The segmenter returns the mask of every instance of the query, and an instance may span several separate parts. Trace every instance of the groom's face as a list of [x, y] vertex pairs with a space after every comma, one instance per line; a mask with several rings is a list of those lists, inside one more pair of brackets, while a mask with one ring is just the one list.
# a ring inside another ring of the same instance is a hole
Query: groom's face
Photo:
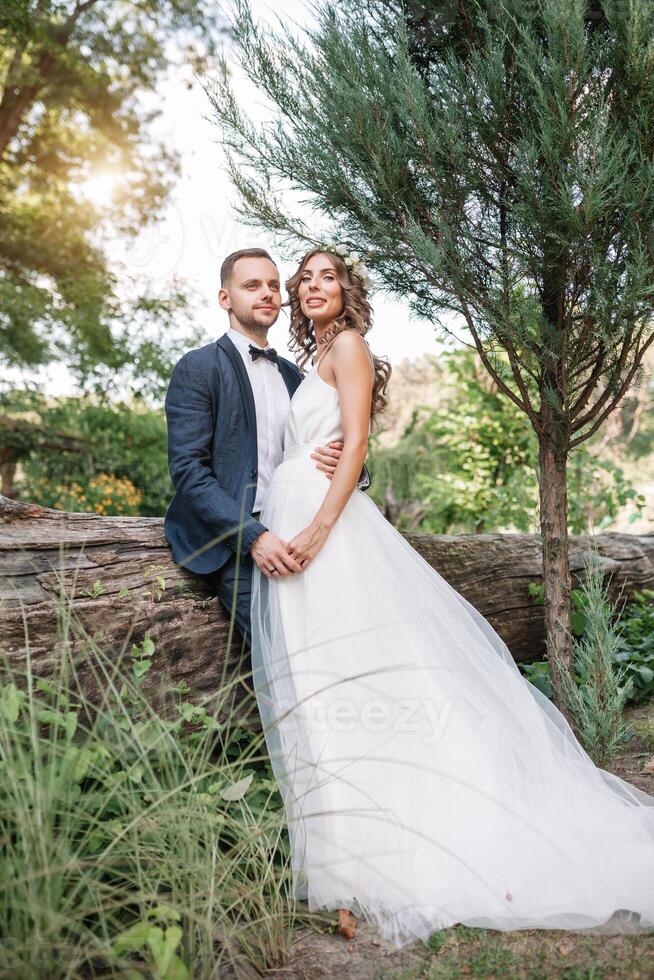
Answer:
[[264, 333], [278, 318], [281, 306], [281, 297], [279, 272], [276, 266], [270, 260], [260, 257], [243, 257], [236, 261], [229, 279], [219, 291], [219, 300], [221, 307], [230, 313], [230, 319], [235, 318], [242, 327]]

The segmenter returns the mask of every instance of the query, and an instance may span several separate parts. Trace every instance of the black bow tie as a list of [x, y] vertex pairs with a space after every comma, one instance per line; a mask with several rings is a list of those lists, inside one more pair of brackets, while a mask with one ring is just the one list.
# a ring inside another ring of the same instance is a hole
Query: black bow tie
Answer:
[[262, 357], [276, 364], [278, 363], [278, 355], [275, 349], [273, 348], [264, 349], [258, 348], [250, 344], [249, 351], [253, 361], [254, 362], [257, 358]]

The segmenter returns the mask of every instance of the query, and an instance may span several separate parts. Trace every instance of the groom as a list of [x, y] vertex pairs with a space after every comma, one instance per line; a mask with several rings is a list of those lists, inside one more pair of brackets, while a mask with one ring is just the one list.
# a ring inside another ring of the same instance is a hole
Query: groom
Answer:
[[[302, 573], [302, 567], [288, 554], [287, 543], [268, 530], [258, 517], [272, 473], [282, 460], [284, 431], [291, 398], [304, 376], [294, 363], [279, 356], [268, 344], [267, 332], [279, 317], [281, 303], [279, 271], [268, 253], [258, 247], [231, 252], [221, 266], [220, 306], [228, 313], [230, 329], [216, 341], [186, 353], [173, 368], [165, 401], [168, 430], [168, 462], [175, 493], [165, 515], [165, 532], [174, 561], [195, 572], [213, 576], [219, 601], [234, 620], [246, 644], [250, 646], [250, 608], [253, 561], [267, 576], [276, 577]], [[330, 476], [338, 463], [343, 443], [331, 443], [326, 447], [316, 447], [317, 467]], [[365, 489], [371, 484], [365, 467], [358, 487]]]

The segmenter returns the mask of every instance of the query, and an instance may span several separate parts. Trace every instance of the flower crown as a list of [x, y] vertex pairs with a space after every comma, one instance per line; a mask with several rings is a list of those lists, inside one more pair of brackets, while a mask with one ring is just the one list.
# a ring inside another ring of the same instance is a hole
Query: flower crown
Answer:
[[348, 246], [344, 244], [327, 243], [319, 247], [323, 250], [337, 254], [343, 261], [351, 273], [357, 277], [360, 281], [363, 289], [366, 293], [374, 286], [368, 270], [358, 253], [354, 251], [350, 252]]

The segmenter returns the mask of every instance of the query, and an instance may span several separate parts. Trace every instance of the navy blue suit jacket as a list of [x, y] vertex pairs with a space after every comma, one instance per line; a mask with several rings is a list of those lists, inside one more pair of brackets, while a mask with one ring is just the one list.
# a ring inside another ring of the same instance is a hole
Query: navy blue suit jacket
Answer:
[[[165, 535], [171, 547], [173, 560], [195, 572], [206, 574], [219, 569], [236, 553], [247, 554], [253, 542], [267, 527], [251, 517], [257, 490], [257, 427], [253, 393], [241, 355], [225, 333], [217, 341], [186, 353], [174, 366], [165, 400], [168, 429], [168, 462], [175, 493], [165, 515]], [[304, 376], [295, 364], [280, 356], [279, 368], [291, 398]], [[359, 487], [365, 490], [371, 483], [365, 465]]]
[[[168, 429], [168, 464], [175, 493], [165, 515], [165, 535], [171, 547], [173, 560], [195, 572], [208, 573], [221, 568], [231, 556], [239, 551], [246, 554], [254, 540], [268, 528], [251, 517], [257, 486], [257, 428], [253, 393], [241, 355], [226, 334], [217, 341], [186, 353], [174, 366], [165, 400]], [[280, 357], [279, 368], [290, 395], [294, 393], [303, 378], [302, 372], [290, 361]]]

